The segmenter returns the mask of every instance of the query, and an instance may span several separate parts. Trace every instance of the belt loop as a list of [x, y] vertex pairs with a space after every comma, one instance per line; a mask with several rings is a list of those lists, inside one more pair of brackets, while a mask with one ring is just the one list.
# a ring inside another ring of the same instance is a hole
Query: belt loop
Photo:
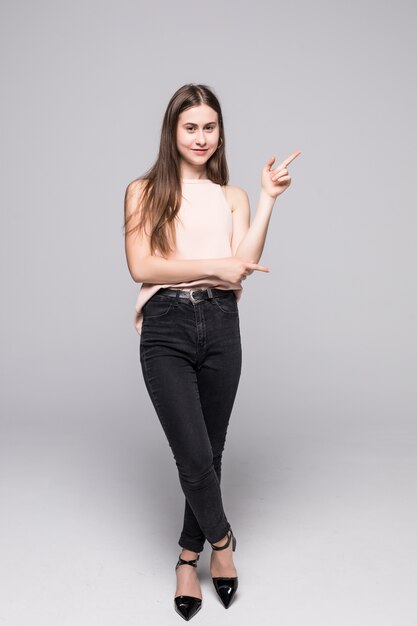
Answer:
[[212, 293], [211, 288], [207, 288], [208, 296], [209, 298], [213, 298], [213, 297]]
[[176, 299], [175, 303], [177, 304], [178, 303], [180, 291], [177, 288], [176, 293]]

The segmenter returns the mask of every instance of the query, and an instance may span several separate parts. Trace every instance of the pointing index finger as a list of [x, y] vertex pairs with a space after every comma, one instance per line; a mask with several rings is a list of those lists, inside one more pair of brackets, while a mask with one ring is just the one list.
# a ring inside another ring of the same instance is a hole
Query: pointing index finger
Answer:
[[298, 150], [297, 151], [293, 153], [288, 157], [282, 161], [280, 165], [277, 167], [280, 169], [288, 166], [301, 152], [302, 151]]
[[266, 272], [268, 272], [270, 271], [268, 267], [264, 265], [256, 263], [250, 263], [250, 265], [254, 270], [258, 270]]

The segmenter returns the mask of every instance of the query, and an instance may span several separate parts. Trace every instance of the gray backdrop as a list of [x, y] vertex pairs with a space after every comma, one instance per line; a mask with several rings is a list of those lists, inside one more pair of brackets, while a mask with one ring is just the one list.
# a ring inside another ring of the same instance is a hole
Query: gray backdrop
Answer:
[[289, 167], [293, 185], [277, 199], [261, 261], [271, 268], [270, 274], [255, 272], [245, 282], [240, 307], [244, 367], [226, 442], [222, 479], [225, 508], [238, 540], [235, 558], [241, 589], [226, 615], [210, 583], [207, 543], [198, 566], [205, 605], [194, 623], [253, 624], [254, 620], [286, 626], [415, 625], [417, 616], [412, 596], [416, 583], [416, 277], [416, 5], [410, 1], [390, 2], [217, 2], [50, 1], [30, 2], [3, 0], [1, 4], [1, 367], [1, 623], [10, 626], [129, 626], [149, 619], [162, 624], [179, 623], [172, 607], [184, 501], [172, 455], [145, 389], [139, 363], [139, 338], [132, 324], [138, 285], [132, 281], [126, 264], [123, 234], [123, 196], [127, 184], [155, 162], [163, 113], [172, 93], [185, 82], [203, 82], [215, 89], [224, 110], [230, 182], [247, 190], [254, 215], [263, 165], [273, 153], [279, 162], [298, 148], [303, 152]]

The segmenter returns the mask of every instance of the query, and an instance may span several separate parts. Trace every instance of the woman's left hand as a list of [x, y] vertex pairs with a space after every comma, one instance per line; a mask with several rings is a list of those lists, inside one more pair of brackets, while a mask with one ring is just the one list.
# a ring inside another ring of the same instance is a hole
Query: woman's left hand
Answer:
[[275, 199], [284, 191], [288, 188], [291, 183], [291, 178], [288, 173], [287, 166], [301, 153], [300, 149], [284, 160], [273, 170], [270, 169], [275, 160], [275, 156], [272, 156], [264, 167], [262, 171], [261, 181], [262, 187], [266, 194]]

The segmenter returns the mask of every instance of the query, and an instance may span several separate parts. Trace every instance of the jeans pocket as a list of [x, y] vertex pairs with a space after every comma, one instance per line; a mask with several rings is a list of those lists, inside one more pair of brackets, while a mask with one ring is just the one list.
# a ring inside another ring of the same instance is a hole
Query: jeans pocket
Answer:
[[150, 319], [162, 317], [168, 313], [171, 309], [176, 299], [171, 297], [157, 296], [152, 296], [144, 305], [142, 310], [143, 314], [143, 321], [146, 319]]
[[224, 297], [213, 298], [212, 302], [224, 313], [231, 315], [238, 315], [238, 306], [237, 302], [236, 297], [233, 291], [232, 291], [230, 296]]

